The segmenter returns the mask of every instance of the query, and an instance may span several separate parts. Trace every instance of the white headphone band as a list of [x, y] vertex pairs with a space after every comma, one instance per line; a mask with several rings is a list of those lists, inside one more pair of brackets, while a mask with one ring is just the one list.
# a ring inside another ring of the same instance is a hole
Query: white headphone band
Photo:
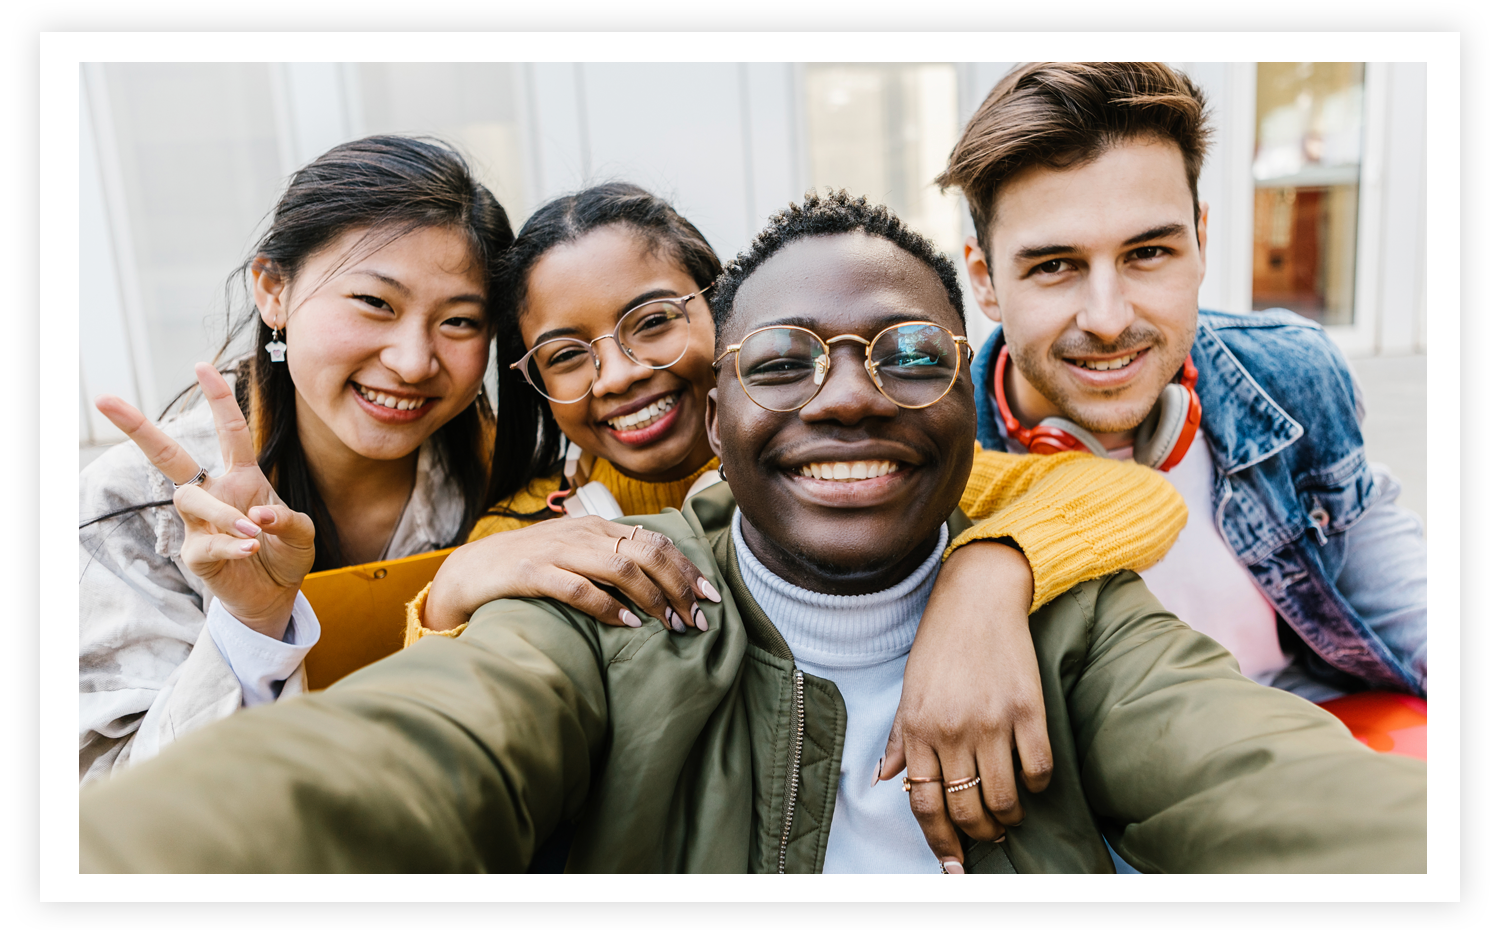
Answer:
[[1152, 468], [1159, 468], [1175, 447], [1189, 416], [1191, 401], [1189, 390], [1178, 383], [1170, 383], [1164, 388], [1147, 419], [1137, 428], [1133, 456], [1136, 462]]

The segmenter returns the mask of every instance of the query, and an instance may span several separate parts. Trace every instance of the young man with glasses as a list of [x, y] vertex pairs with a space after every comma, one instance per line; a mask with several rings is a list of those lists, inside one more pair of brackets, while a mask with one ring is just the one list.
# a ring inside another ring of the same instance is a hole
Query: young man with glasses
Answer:
[[[1057, 767], [1047, 790], [1023, 794], [1024, 824], [982, 827], [936, 862], [896, 783], [867, 781], [899, 699], [901, 671], [942, 554], [968, 522], [956, 511], [970, 469], [975, 420], [954, 267], [878, 207], [837, 195], [786, 211], [723, 276], [712, 297], [722, 355], [742, 355], [772, 328], [786, 350], [720, 364], [708, 425], [728, 481], [643, 524], [670, 537], [726, 594], [701, 634], [669, 636], [658, 628], [614, 629], [549, 601], [496, 601], [480, 609], [462, 638], [421, 643], [316, 695], [235, 716], [79, 797], [83, 871], [492, 871], [525, 869], [539, 846], [562, 823], [576, 824], [568, 867], [577, 871], [760, 872], [1111, 871], [1098, 825], [1138, 868], [1167, 871], [1422, 871], [1425, 867], [1425, 765], [1363, 748], [1333, 718], [1300, 699], [1246, 681], [1223, 649], [1169, 616], [1130, 572], [1077, 586], [1036, 613], [1032, 622]], [[993, 779], [983, 757], [947, 770], [915, 765], [903, 781], [920, 819], [977, 805]], [[888, 357], [872, 351], [888, 328], [916, 324], [926, 342]], [[824, 467], [865, 465], [865, 479], [824, 478]], [[910, 375], [939, 368], [947, 352], [958, 360], [951, 374]]]

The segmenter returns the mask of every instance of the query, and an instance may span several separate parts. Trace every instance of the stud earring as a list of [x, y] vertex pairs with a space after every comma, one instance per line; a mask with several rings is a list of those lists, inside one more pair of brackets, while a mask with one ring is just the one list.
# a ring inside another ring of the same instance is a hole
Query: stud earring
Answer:
[[273, 363], [284, 363], [287, 348], [286, 343], [282, 340], [279, 326], [273, 329], [272, 338], [264, 347], [270, 358]]

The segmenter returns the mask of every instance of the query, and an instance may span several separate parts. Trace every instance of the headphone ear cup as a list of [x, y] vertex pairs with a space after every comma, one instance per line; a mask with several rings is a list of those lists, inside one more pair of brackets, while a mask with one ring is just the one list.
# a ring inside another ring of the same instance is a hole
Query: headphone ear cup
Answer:
[[1154, 469], [1160, 469], [1176, 449], [1184, 428], [1187, 424], [1192, 404], [1192, 397], [1189, 389], [1175, 383], [1170, 383], [1165, 387], [1152, 411], [1136, 432], [1134, 448], [1134, 461]]
[[[1066, 435], [1076, 441], [1076, 445], [1068, 444], [1060, 437], [1055, 440], [1039, 437], [1041, 441], [1050, 443], [1057, 447], [1046, 450], [1052, 452], [1086, 450], [1100, 457], [1108, 457], [1107, 451], [1089, 431], [1069, 420], [1059, 417], [1046, 417], [1033, 430], [1034, 434], [1044, 432], [1043, 428], [1050, 428]], [[1033, 451], [1042, 451], [1035, 448], [1038, 440], [1033, 440]]]

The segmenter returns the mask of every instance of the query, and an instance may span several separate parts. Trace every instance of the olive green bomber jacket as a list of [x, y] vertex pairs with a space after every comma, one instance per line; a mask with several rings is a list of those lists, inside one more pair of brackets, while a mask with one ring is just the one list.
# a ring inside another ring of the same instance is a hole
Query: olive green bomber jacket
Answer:
[[[549, 601], [499, 601], [477, 612], [463, 638], [428, 640], [351, 676], [326, 692], [243, 712], [189, 737], [161, 756], [80, 793], [80, 868], [85, 871], [512, 871], [525, 869], [539, 843], [566, 820], [577, 823], [568, 868], [575, 871], [804, 872], [821, 869], [837, 793], [845, 714], [835, 685], [797, 671], [786, 644], [747, 594], [727, 534], [734, 501], [722, 485], [693, 498], [687, 510], [633, 520], [669, 535], [727, 596], [724, 605], [704, 605], [710, 631], [676, 636], [657, 627], [613, 628]], [[1053, 783], [1038, 795], [1022, 792], [1027, 818], [1003, 843], [967, 847], [967, 872], [1112, 871], [1100, 831], [1142, 871], [1424, 871], [1425, 865], [1425, 764], [1368, 751], [1329, 715], [1303, 700], [1244, 680], [1221, 647], [1167, 615], [1132, 572], [1077, 586], [1032, 616], [1054, 759]]]

